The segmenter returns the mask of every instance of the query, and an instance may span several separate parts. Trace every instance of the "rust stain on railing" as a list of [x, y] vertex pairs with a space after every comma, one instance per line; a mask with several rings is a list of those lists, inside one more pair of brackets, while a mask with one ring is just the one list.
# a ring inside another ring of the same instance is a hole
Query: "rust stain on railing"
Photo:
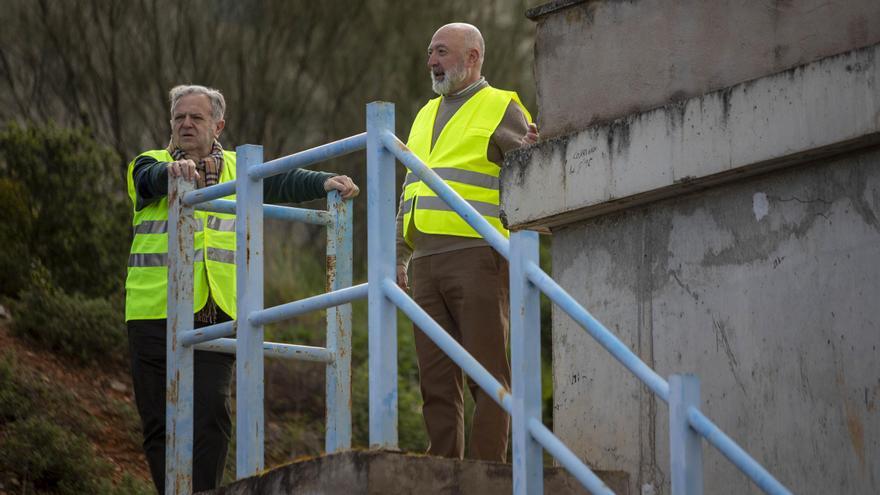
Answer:
[[503, 385], [501, 385], [498, 389], [496, 393], [497, 399], [499, 404], [503, 405], [504, 400], [506, 396], [510, 395], [510, 391]]
[[325, 288], [325, 292], [331, 292], [335, 283], [336, 279], [336, 266], [337, 258], [335, 254], [328, 254], [326, 257], [326, 266], [327, 274]]

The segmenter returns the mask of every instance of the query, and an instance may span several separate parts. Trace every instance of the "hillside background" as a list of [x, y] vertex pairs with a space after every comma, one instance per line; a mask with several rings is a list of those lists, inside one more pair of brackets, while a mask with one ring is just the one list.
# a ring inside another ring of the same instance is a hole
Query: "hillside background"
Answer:
[[[388, 0], [265, 1], [75, 0], [3, 0], [0, 14], [0, 158], [0, 488], [0, 494], [61, 493], [151, 493], [129, 378], [122, 289], [131, 234], [131, 208], [125, 192], [125, 166], [139, 151], [164, 147], [169, 137], [167, 91], [178, 83], [197, 83], [221, 89], [227, 98], [226, 130], [221, 141], [227, 150], [246, 143], [263, 144], [266, 160], [364, 131], [366, 102], [384, 100], [396, 103], [397, 132], [404, 138], [417, 109], [432, 96], [424, 52], [435, 29], [446, 22], [467, 21], [480, 27], [488, 45], [483, 73], [494, 86], [515, 89], [536, 116], [532, 63], [533, 25], [522, 15], [534, 2], [508, 0], [425, 2], [395, 2]], [[269, 466], [320, 453], [323, 447], [324, 371], [318, 364], [266, 361], [266, 453]], [[321, 293], [324, 289], [324, 234], [315, 227], [266, 221], [266, 306]], [[410, 322], [399, 317], [400, 441], [402, 449], [419, 452], [426, 448]], [[355, 447], [367, 446], [366, 305], [354, 306], [353, 409]], [[324, 344], [324, 313], [317, 313], [267, 328], [268, 340], [313, 345]], [[366, 192], [355, 203], [355, 284], [366, 279]], [[366, 183], [364, 156], [359, 154], [319, 166]], [[547, 371], [544, 382], [545, 405], [553, 391]], [[549, 371], [549, 345], [544, 346], [544, 366]], [[234, 474], [234, 448], [226, 472]], [[323, 200], [302, 206], [323, 209]], [[551, 410], [545, 406], [545, 423], [552, 421]], [[545, 301], [544, 322], [550, 321]]]

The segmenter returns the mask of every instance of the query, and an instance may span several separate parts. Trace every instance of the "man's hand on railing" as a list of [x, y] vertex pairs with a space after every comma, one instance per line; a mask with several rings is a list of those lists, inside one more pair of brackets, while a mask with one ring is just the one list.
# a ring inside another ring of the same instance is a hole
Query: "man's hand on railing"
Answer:
[[343, 175], [339, 175], [327, 179], [324, 184], [324, 190], [328, 192], [335, 189], [335, 190], [339, 191], [343, 199], [349, 199], [358, 196], [359, 192], [359, 188], [350, 177]]
[[407, 271], [405, 265], [397, 265], [397, 283], [403, 290], [407, 291], [409, 290], [408, 281]]
[[195, 181], [199, 176], [197, 171], [195, 162], [190, 159], [183, 159], [168, 163], [167, 169], [170, 176], [173, 177], [183, 177], [188, 181]]

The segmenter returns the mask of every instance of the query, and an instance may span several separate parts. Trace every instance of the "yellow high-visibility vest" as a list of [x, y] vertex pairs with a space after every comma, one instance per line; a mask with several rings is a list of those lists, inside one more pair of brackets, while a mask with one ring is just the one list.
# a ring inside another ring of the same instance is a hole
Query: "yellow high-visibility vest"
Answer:
[[[168, 245], [168, 204], [166, 196], [140, 210], [136, 210], [136, 195], [132, 174], [136, 158], [128, 166], [127, 179], [128, 193], [133, 205], [133, 223], [134, 233], [127, 270], [125, 315], [126, 321], [140, 319], [163, 319], [167, 317]], [[194, 239], [195, 256], [194, 269], [194, 314], [206, 305], [209, 293], [220, 308], [234, 319], [236, 315], [235, 240], [235, 215], [198, 211], [194, 213], [197, 223], [197, 229]], [[219, 181], [224, 182], [234, 180], [236, 176], [236, 152], [224, 151], [224, 163]], [[167, 150], [150, 150], [138, 156], [150, 156], [161, 162], [175, 161]], [[223, 199], [234, 199], [233, 195]]]
[[[431, 146], [434, 124], [441, 97], [430, 100], [418, 113], [411, 128], [407, 146], [414, 153], [472, 206], [493, 226], [506, 237], [510, 235], [499, 219], [499, 183], [500, 167], [487, 159], [487, 150], [491, 136], [496, 131], [512, 99], [519, 105], [530, 123], [531, 117], [515, 92], [501, 90], [487, 86], [479, 91], [464, 103], [443, 128], [433, 148]], [[470, 226], [425, 184], [408, 172], [404, 186], [403, 219], [404, 239], [412, 247], [410, 224], [414, 223], [416, 228], [423, 233], [473, 237], [481, 236]]]

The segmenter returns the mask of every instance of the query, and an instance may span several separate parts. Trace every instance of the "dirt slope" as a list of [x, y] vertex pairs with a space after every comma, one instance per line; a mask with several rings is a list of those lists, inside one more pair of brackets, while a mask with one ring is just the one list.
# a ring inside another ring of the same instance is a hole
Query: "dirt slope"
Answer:
[[127, 368], [118, 364], [107, 366], [98, 365], [85, 366], [50, 353], [24, 340], [14, 337], [8, 329], [8, 321], [0, 320], [0, 354], [10, 350], [16, 355], [18, 366], [31, 369], [47, 385], [65, 390], [74, 397], [84, 413], [95, 420], [96, 427], [88, 436], [98, 455], [113, 466], [113, 478], [117, 483], [126, 472], [144, 480], [150, 479], [147, 464], [140, 445], [140, 426], [135, 407], [130, 377]]

